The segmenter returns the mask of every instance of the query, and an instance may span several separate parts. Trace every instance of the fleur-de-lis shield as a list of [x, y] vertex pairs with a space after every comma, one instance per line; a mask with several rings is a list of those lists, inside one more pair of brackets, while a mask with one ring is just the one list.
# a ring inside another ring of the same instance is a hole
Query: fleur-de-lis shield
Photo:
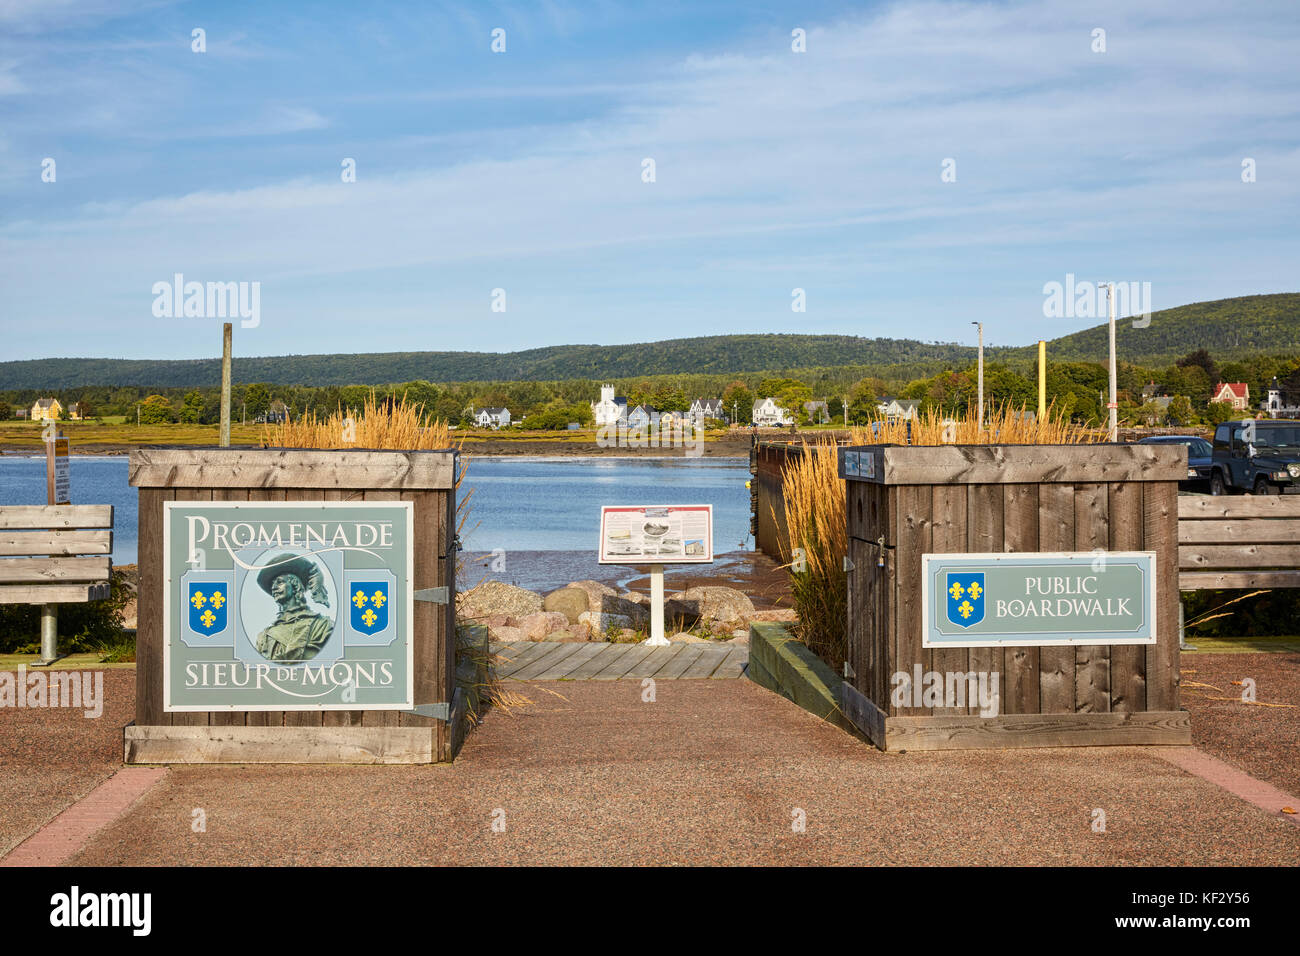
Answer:
[[390, 594], [388, 582], [362, 581], [352, 581], [349, 590], [350, 618], [352, 628], [361, 635], [372, 635], [383, 631], [388, 627]]
[[983, 572], [948, 572], [946, 576], [947, 586], [947, 616], [949, 621], [963, 628], [968, 628], [983, 621], [985, 613], [985, 597], [984, 588], [985, 576]]
[[207, 637], [215, 636], [224, 632], [228, 623], [229, 586], [226, 582], [201, 581], [189, 583], [186, 591], [189, 608], [189, 627], [194, 634]]

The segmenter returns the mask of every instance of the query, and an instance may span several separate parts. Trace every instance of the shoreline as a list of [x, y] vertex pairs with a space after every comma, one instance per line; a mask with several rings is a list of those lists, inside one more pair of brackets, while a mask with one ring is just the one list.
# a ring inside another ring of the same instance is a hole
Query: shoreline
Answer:
[[[468, 442], [456, 448], [464, 458], [581, 458], [664, 459], [693, 458], [748, 459], [750, 451], [750, 440], [748, 435], [743, 439], [730, 439], [705, 442], [700, 455], [687, 454], [684, 448], [661, 447], [631, 448], [624, 447], [606, 448], [592, 442], [530, 440], [511, 441], [505, 440]], [[163, 444], [119, 444], [87, 443], [71, 448], [71, 457], [111, 457], [126, 456], [138, 448], [161, 447], [201, 447], [197, 446], [171, 446]], [[7, 458], [39, 459], [45, 457], [42, 445], [0, 445], [0, 460]], [[248, 450], [262, 448], [258, 445], [232, 444], [230, 450]]]

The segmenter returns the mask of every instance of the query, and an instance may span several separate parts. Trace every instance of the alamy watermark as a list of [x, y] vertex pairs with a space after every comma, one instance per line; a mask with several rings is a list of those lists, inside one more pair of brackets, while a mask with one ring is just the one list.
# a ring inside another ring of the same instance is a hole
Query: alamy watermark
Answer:
[[0, 671], [0, 707], [31, 708], [81, 708], [86, 718], [99, 718], [103, 712], [103, 671], [35, 671], [28, 675], [26, 665], [19, 664], [16, 672]]
[[643, 424], [630, 425], [624, 420], [599, 426], [596, 435], [597, 446], [603, 448], [681, 448], [687, 457], [699, 457], [703, 456], [705, 436], [704, 428], [688, 417], [680, 418], [675, 416], [665, 421], [652, 419]]
[[895, 707], [928, 708], [938, 707], [955, 708], [977, 706], [981, 717], [990, 718], [998, 715], [1000, 704], [1000, 673], [979, 671], [953, 672], [923, 671], [921, 664], [916, 664], [912, 675], [905, 671], [895, 672], [890, 680], [893, 685], [891, 700]]
[[[1044, 301], [1043, 313], [1046, 318], [1109, 318], [1109, 305], [1107, 298], [1108, 282], [1077, 281], [1074, 273], [1066, 273], [1065, 283], [1050, 281], [1043, 286]], [[1151, 282], [1114, 282], [1116, 317], [1132, 317], [1132, 328], [1149, 327], [1152, 309]]]
[[175, 273], [172, 282], [160, 281], [154, 283], [151, 290], [154, 297], [151, 314], [159, 318], [241, 318], [241, 328], [257, 328], [260, 324], [260, 281], [216, 282], [185, 281], [183, 273]]

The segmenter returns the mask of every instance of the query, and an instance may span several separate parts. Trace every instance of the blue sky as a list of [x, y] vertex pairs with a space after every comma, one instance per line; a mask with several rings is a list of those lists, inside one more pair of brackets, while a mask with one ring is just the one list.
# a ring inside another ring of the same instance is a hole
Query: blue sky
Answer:
[[[236, 354], [445, 349], [502, 351], [573, 342], [622, 343], [731, 332], [821, 332], [972, 342], [975, 320], [993, 344], [1024, 344], [1095, 324], [1090, 318], [1044, 319], [1044, 283], [1077, 277], [1151, 283], [1153, 308], [1246, 294], [1297, 291], [1300, 256], [1300, 9], [1293, 0], [1226, 5], [1218, 2], [959, 3], [177, 3], [122, 0], [0, 0], [0, 360], [57, 356], [200, 357], [219, 349], [219, 318], [155, 318], [153, 283], [172, 279], [261, 283], [261, 325], [236, 329]], [[806, 290], [807, 312], [791, 312], [791, 289]], [[342, 159], [356, 159], [357, 182], [341, 182]], [[206, 53], [191, 51], [193, 28], [206, 30]], [[505, 29], [506, 53], [492, 53], [492, 29]], [[806, 30], [806, 53], [791, 51], [793, 29]], [[505, 289], [506, 312], [490, 311], [495, 288]], [[1255, 160], [1256, 182], [1241, 182], [1244, 158]], [[644, 158], [654, 158], [656, 182], [641, 181]], [[55, 159], [56, 181], [42, 182], [44, 158]], [[946, 158], [955, 160], [956, 182], [940, 180]], [[1095, 28], [1106, 30], [1106, 52], [1093, 52]]]

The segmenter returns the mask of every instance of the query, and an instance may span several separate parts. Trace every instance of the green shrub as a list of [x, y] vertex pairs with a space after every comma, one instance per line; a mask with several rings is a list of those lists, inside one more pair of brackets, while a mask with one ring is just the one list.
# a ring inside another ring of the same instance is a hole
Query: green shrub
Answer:
[[[58, 604], [58, 630], [60, 651], [67, 653], [93, 652], [107, 646], [119, 654], [124, 640], [129, 641], [133, 657], [134, 643], [123, 631], [123, 610], [133, 595], [126, 574], [117, 568], [110, 575], [111, 595], [106, 600], [75, 604]], [[40, 609], [38, 605], [0, 605], [0, 653], [34, 653], [40, 650]]]

